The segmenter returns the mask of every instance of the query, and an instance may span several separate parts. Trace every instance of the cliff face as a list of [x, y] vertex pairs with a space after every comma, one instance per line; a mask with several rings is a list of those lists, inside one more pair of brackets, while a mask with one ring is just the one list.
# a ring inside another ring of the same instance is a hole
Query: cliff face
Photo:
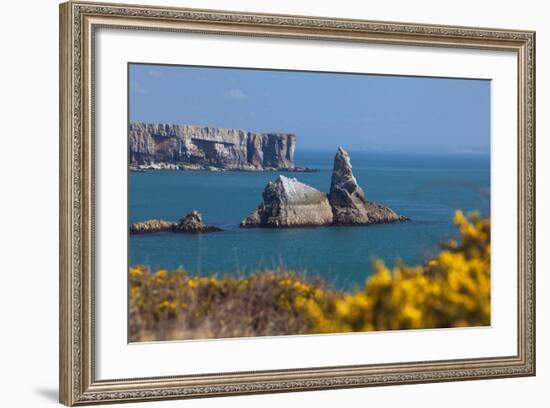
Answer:
[[177, 124], [162, 124], [134, 122], [129, 125], [129, 158], [131, 166], [142, 166], [162, 164], [169, 168], [196, 169], [212, 167], [219, 169], [241, 170], [284, 169], [292, 170], [297, 168], [294, 165], [294, 155], [296, 143], [296, 135], [287, 133], [260, 133], [234, 129], [219, 128]]

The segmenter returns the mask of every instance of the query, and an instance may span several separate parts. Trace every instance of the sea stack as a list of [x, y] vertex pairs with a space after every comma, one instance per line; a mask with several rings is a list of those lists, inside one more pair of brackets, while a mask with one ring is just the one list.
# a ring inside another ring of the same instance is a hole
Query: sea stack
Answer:
[[357, 182], [353, 174], [350, 156], [342, 147], [339, 147], [335, 156], [330, 188], [329, 199], [333, 213], [333, 223], [336, 225], [361, 225], [398, 222], [409, 220], [407, 218], [399, 215], [392, 210], [380, 204], [374, 203], [367, 200], [364, 192]]
[[351, 162], [349, 155], [342, 147], [339, 147], [335, 156], [331, 181], [331, 185], [329, 195], [329, 201], [331, 205], [333, 213], [333, 222], [340, 225], [363, 224], [368, 224], [367, 202], [364, 192], [358, 184], [353, 174]]
[[256, 210], [241, 222], [241, 227], [290, 227], [311, 226], [328, 225], [332, 223], [332, 211], [326, 194], [299, 181], [295, 178], [290, 178], [280, 175], [275, 181], [268, 183], [263, 193], [263, 201]]
[[318, 226], [354, 226], [408, 221], [407, 217], [399, 215], [392, 210], [380, 204], [368, 201], [364, 192], [358, 184], [353, 174], [351, 162], [349, 155], [343, 148], [339, 147], [334, 160], [330, 191], [328, 195], [293, 178], [288, 178], [281, 175], [273, 182], [268, 183], [263, 193], [263, 201], [256, 210], [241, 222], [240, 227], [262, 227], [266, 228], [289, 227]]

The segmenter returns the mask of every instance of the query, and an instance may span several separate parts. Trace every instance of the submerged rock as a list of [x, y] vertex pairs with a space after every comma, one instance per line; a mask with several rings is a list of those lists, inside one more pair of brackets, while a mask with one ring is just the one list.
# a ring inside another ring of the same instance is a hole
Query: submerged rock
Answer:
[[148, 220], [136, 223], [130, 225], [130, 234], [143, 234], [164, 232], [187, 233], [207, 233], [211, 232], [222, 231], [222, 229], [213, 226], [209, 226], [203, 223], [201, 214], [194, 210], [182, 218], [177, 222], [173, 222], [156, 219]]
[[333, 223], [336, 225], [360, 225], [401, 222], [409, 219], [399, 215], [389, 208], [377, 203], [371, 202], [367, 200], [364, 192], [358, 184], [353, 174], [350, 156], [342, 147], [339, 147], [335, 156], [329, 198], [333, 213]]
[[241, 222], [241, 227], [287, 227], [310, 226], [327, 225], [332, 223], [332, 211], [326, 194], [299, 181], [295, 178], [289, 178], [281, 175], [273, 182], [268, 183], [263, 193], [263, 201], [256, 210]]

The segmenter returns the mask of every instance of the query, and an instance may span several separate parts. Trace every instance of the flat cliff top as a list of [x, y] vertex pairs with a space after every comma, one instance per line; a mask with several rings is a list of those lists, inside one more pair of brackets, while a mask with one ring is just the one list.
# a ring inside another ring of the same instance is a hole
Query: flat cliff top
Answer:
[[131, 121], [129, 124], [129, 131], [149, 129], [155, 131], [159, 131], [177, 128], [191, 130], [201, 130], [218, 131], [222, 133], [241, 133], [273, 135], [285, 136], [290, 135], [295, 136], [295, 134], [291, 132], [279, 131], [252, 131], [239, 128], [220, 127], [208, 125], [201, 125], [182, 123], [154, 122]]

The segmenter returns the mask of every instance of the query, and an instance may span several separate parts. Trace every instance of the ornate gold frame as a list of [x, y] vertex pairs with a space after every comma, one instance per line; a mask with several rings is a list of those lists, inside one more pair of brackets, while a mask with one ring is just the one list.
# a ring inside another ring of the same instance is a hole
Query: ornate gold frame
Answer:
[[[522, 376], [535, 375], [535, 32], [524, 31], [294, 16], [240, 13], [236, 12], [77, 2], [60, 4], [60, 401], [67, 405], [293, 391]], [[93, 59], [94, 33], [97, 27], [106, 27], [255, 36], [422, 45], [514, 51], [518, 55], [518, 206], [518, 349], [516, 355], [490, 358], [302, 369], [239, 373], [147, 378], [96, 380], [94, 374], [94, 247], [93, 243], [94, 185]]]

